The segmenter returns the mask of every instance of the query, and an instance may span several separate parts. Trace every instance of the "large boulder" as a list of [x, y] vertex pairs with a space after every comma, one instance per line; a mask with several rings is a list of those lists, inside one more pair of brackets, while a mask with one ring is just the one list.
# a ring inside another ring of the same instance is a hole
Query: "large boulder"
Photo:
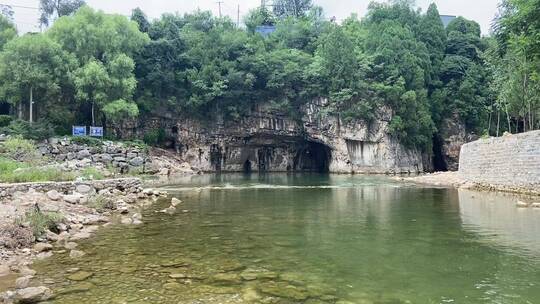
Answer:
[[52, 292], [49, 288], [42, 286], [37, 287], [30, 287], [22, 289], [17, 290], [14, 299], [14, 303], [37, 303], [45, 301], [52, 298]]
[[144, 159], [141, 157], [137, 157], [139, 156], [132, 158], [129, 162], [130, 165], [136, 167], [142, 166], [144, 162]]
[[53, 201], [57, 201], [61, 199], [62, 197], [62, 195], [56, 190], [51, 190], [46, 193], [46, 194], [49, 199]]
[[91, 157], [91, 154], [89, 150], [87, 149], [85, 149], [80, 151], [77, 153], [77, 157], [79, 160], [83, 160], [82, 159]]

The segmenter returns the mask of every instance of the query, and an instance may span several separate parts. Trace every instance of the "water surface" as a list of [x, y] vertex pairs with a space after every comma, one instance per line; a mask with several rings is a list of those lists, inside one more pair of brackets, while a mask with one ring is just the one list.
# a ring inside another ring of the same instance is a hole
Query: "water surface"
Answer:
[[[118, 226], [100, 230], [94, 238], [79, 247], [88, 254], [80, 260], [71, 260], [66, 253], [37, 264], [38, 281], [49, 283], [58, 296], [52, 303], [385, 303], [540, 303], [540, 211], [515, 209], [515, 197], [439, 188], [420, 187], [397, 183], [385, 177], [328, 175], [207, 175], [180, 179], [164, 188], [183, 201], [176, 214], [170, 215], [154, 212], [169, 206], [164, 200], [144, 212], [144, 225], [133, 227]], [[82, 272], [91, 277], [75, 282], [70, 275]]]

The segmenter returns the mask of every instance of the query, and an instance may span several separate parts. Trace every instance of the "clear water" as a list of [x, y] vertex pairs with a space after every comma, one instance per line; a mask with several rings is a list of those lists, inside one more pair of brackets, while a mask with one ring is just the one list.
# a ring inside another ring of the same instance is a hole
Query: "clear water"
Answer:
[[[144, 212], [144, 224], [136, 227], [116, 226], [100, 230], [94, 238], [79, 246], [88, 255], [78, 260], [70, 259], [67, 253], [57, 253], [50, 259], [35, 265], [39, 275], [36, 284], [48, 283], [58, 296], [50, 303], [388, 303], [540, 303], [540, 210], [515, 208], [516, 197], [400, 184], [384, 177], [317, 175], [275, 175], [263, 176], [211, 175], [185, 178], [165, 187], [173, 196], [183, 200], [178, 213], [171, 215], [154, 212], [168, 206], [168, 202], [162, 201]], [[93, 275], [82, 281], [69, 280], [75, 268]]]

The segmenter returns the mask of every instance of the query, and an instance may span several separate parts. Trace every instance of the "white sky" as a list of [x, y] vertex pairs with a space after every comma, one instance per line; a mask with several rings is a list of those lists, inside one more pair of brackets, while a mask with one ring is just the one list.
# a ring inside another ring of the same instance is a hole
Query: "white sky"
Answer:
[[[140, 7], [150, 18], [156, 18], [165, 12], [190, 12], [198, 8], [212, 11], [216, 16], [218, 12], [218, 0], [87, 0], [88, 5], [109, 13], [117, 13], [130, 16], [132, 8]], [[491, 23], [498, 10], [498, 4], [501, 0], [416, 0], [417, 6], [425, 11], [431, 2], [435, 2], [439, 8], [440, 14], [460, 15], [480, 23], [484, 35], [488, 35]], [[0, 4], [24, 6], [29, 8], [15, 7], [15, 20], [20, 32], [35, 31], [39, 30], [37, 19], [39, 15], [37, 8], [40, 0], [0, 0]], [[365, 14], [370, 0], [314, 0], [315, 4], [323, 7], [327, 17], [335, 16], [339, 20], [346, 18], [352, 13], [356, 13], [361, 16]], [[261, 0], [222, 0], [222, 13], [236, 20], [238, 5], [240, 5], [240, 16], [244, 15], [251, 9], [260, 5]]]

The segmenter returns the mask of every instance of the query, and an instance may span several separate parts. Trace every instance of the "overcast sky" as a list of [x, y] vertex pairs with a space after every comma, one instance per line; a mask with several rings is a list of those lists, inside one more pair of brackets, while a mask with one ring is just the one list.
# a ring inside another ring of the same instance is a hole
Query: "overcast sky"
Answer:
[[[117, 13], [129, 16], [133, 8], [140, 7], [151, 18], [156, 18], [165, 12], [190, 12], [198, 8], [212, 11], [216, 16], [218, 12], [218, 0], [86, 0], [89, 5], [109, 13]], [[435, 2], [439, 8], [440, 14], [460, 15], [478, 22], [482, 27], [483, 34], [487, 36], [492, 21], [497, 12], [499, 0], [416, 0], [417, 6], [425, 11], [431, 2]], [[327, 17], [335, 16], [339, 20], [346, 18], [352, 13], [356, 13], [361, 16], [365, 15], [370, 0], [314, 0], [315, 4], [323, 7]], [[23, 6], [15, 8], [15, 20], [21, 32], [40, 30], [37, 23], [39, 0], [0, 0], [0, 4]], [[236, 20], [237, 13], [239, 4], [241, 16], [245, 15], [249, 10], [260, 5], [261, 0], [222, 0], [222, 13]]]

